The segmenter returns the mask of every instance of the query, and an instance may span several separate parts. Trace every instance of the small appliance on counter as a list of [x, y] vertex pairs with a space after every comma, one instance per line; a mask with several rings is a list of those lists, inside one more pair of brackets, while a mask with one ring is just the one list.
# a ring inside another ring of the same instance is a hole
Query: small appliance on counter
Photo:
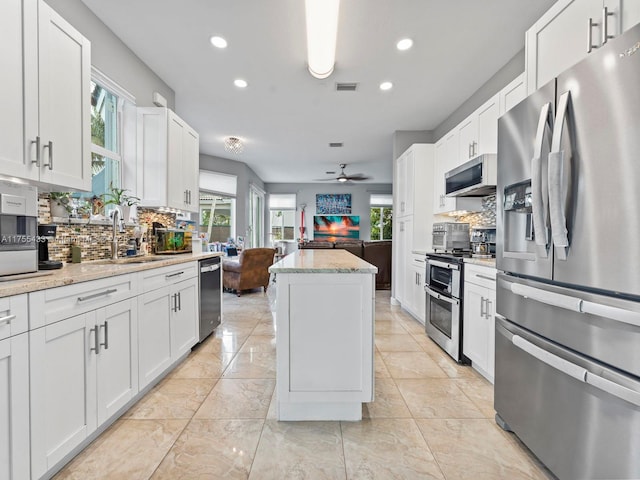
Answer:
[[494, 226], [487, 227], [483, 226], [476, 226], [471, 229], [471, 243], [472, 257], [477, 258], [494, 258], [496, 250], [496, 227]]
[[432, 238], [432, 247], [434, 251], [443, 251], [447, 252], [458, 251], [470, 251], [470, 237], [469, 233], [470, 227], [469, 223], [451, 222], [433, 223]]
[[156, 250], [155, 254], [170, 254], [187, 253], [192, 251], [192, 231], [173, 228], [155, 228]]
[[48, 270], [59, 269], [63, 267], [63, 263], [60, 261], [54, 261], [49, 259], [49, 252], [48, 247], [49, 243], [49, 239], [55, 238], [57, 229], [57, 225], [48, 224], [38, 226], [38, 235], [41, 239], [38, 243], [38, 270]]
[[8, 275], [35, 272], [38, 268], [38, 260], [36, 243], [37, 225], [37, 191], [36, 187], [10, 182], [0, 181], [0, 275]]

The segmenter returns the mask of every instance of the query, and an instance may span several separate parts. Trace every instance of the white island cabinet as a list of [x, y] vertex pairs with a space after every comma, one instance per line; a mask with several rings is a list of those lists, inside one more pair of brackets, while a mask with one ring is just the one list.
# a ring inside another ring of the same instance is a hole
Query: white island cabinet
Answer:
[[362, 416], [362, 402], [372, 402], [374, 387], [374, 312], [376, 267], [345, 251], [333, 250], [301, 250], [285, 257], [270, 268], [270, 272], [276, 274], [277, 378], [277, 415], [279, 420], [360, 420]]

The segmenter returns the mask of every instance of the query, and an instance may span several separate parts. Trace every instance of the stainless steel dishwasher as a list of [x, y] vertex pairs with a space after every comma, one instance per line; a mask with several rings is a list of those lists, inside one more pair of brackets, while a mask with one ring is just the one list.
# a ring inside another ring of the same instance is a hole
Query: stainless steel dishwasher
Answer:
[[220, 257], [214, 257], [199, 261], [200, 275], [199, 279], [200, 289], [200, 322], [199, 341], [202, 342], [221, 322], [222, 292], [221, 293], [222, 273], [220, 262]]

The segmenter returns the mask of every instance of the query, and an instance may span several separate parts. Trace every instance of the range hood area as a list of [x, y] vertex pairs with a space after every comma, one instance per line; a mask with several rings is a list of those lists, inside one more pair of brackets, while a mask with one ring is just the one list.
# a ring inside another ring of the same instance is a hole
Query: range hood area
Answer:
[[497, 154], [482, 154], [445, 173], [445, 191], [447, 196], [455, 196], [480, 197], [492, 194], [496, 192], [497, 175]]

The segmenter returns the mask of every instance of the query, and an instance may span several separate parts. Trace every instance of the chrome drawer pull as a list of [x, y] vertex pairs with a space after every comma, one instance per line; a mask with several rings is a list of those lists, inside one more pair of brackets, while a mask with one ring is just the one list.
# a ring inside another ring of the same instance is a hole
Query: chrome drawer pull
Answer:
[[183, 273], [184, 275], [184, 271], [183, 271], [171, 274], [169, 274], [165, 275], [166, 280], [167, 279], [182, 275]]
[[495, 278], [480, 274], [475, 274], [476, 277], [482, 279], [488, 280], [491, 281], [495, 281]]
[[5, 323], [10, 324], [12, 320], [16, 319], [16, 315], [10, 315], [0, 318], [0, 323]]
[[78, 302], [82, 302], [104, 296], [117, 292], [117, 289], [110, 289], [94, 294], [83, 297], [78, 297], [77, 300]]

